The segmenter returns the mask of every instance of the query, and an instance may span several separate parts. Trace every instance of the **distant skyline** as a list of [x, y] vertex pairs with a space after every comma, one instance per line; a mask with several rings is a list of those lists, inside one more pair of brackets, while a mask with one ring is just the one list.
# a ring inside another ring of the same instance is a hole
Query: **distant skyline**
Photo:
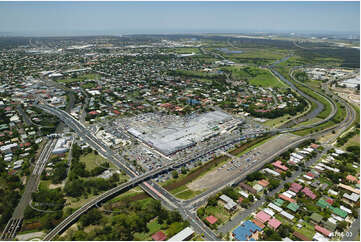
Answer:
[[126, 34], [207, 33], [284, 32], [307, 33], [349, 33], [360, 34], [360, 2], [354, 2], [0, 2], [0, 34], [7, 33], [17, 35], [50, 36], [73, 35], [117, 35]]

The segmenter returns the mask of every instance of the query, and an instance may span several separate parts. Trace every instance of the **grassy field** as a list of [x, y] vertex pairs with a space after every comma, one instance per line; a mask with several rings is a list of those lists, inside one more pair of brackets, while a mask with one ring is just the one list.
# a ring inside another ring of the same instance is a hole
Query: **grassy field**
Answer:
[[229, 66], [231, 67], [225, 67], [221, 68], [221, 70], [226, 71], [230, 71], [232, 74], [232, 78], [235, 79], [240, 80], [244, 80], [248, 81], [250, 85], [266, 87], [287, 87], [284, 83], [280, 81], [268, 70], [256, 67], [246, 66], [248, 67], [233, 66]]
[[171, 192], [169, 192], [175, 196], [176, 197], [185, 200], [189, 199], [196, 196], [197, 195], [203, 192], [204, 191], [194, 191], [190, 189], [185, 185], [183, 185], [175, 189], [171, 190]]
[[313, 128], [302, 130], [294, 132], [294, 134], [303, 136], [315, 132], [331, 127], [342, 121], [345, 118], [346, 112], [345, 108], [342, 108], [340, 103], [336, 103], [337, 112], [333, 118], [327, 122], [317, 126]]
[[237, 154], [236, 156], [239, 157], [244, 154], [254, 149], [267, 142], [276, 137], [277, 136], [272, 136], [274, 137], [265, 138], [267, 139], [262, 140], [254, 145]]
[[83, 80], [90, 79], [99, 79], [100, 77], [100, 75], [96, 74], [85, 74], [87, 75], [83, 75], [76, 77], [78, 78], [70, 78], [57, 80], [57, 82], [63, 83], [68, 84], [66, 83], [78, 82], [85, 81]]
[[[224, 53], [221, 51], [214, 49], [211, 51], [219, 53], [226, 58], [236, 62], [239, 63], [246, 63], [260, 65], [270, 64], [288, 55], [288, 51], [275, 48], [238, 48], [236, 45], [235, 49], [244, 51], [241, 53], [234, 53], [228, 54]], [[230, 49], [234, 49], [229, 47], [228, 47]]]
[[360, 144], [360, 135], [356, 135], [354, 136], [347, 141], [342, 147], [342, 149], [346, 149], [349, 146], [359, 146]]
[[[81, 156], [79, 161], [85, 163], [86, 167], [86, 170], [89, 171], [108, 161], [100, 155], [97, 155], [93, 152], [91, 152], [84, 156]], [[112, 165], [109, 161], [108, 163], [112, 166]], [[113, 167], [114, 169], [114, 166]]]
[[74, 198], [70, 197], [65, 197], [67, 201], [66, 200], [66, 204], [70, 204], [69, 205], [64, 207], [65, 208], [69, 207], [74, 209], [78, 209], [79, 208], [99, 195], [97, 195], [89, 194], [89, 195], [85, 197], [83, 194], [81, 197]]
[[293, 133], [293, 134], [303, 136], [316, 132], [317, 132], [332, 126], [336, 124], [331, 120], [327, 122], [317, 126], [313, 128], [306, 129], [294, 132]]
[[286, 85], [275, 77], [268, 71], [264, 72], [263, 72], [255, 77], [251, 79], [250, 79], [249, 83], [252, 85], [266, 87], [286, 87]]
[[132, 201], [143, 200], [150, 198], [140, 187], [135, 187], [121, 194], [120, 194], [107, 202], [105, 203], [107, 204], [111, 204], [117, 206], [118, 203], [119, 205], [128, 201]]
[[[329, 116], [332, 110], [331, 104], [325, 98], [306, 87], [299, 84], [293, 81], [288, 72], [289, 71], [289, 67], [284, 65], [282, 62], [283, 65], [280, 65], [277, 69], [279, 72], [291, 81], [302, 91], [308, 95], [316, 99], [321, 102], [324, 106], [324, 109], [318, 114], [316, 118], [323, 119], [324, 119]], [[340, 105], [338, 103], [337, 105], [337, 112], [334, 118], [331, 120], [325, 123], [314, 128], [293, 132], [294, 134], [303, 136], [314, 132], [320, 131], [321, 129], [325, 129], [334, 125], [338, 122], [339, 122], [341, 118], [344, 114], [345, 110], [340, 109]], [[299, 124], [296, 126], [302, 126], [306, 124], [310, 124], [314, 122], [317, 122], [317, 119], [313, 119], [312, 121], [309, 120], [305, 122]], [[312, 103], [312, 107], [311, 109], [312, 111], [316, 107], [315, 103]], [[316, 89], [320, 91], [321, 90], [316, 88]]]
[[262, 124], [269, 127], [277, 127], [281, 125], [285, 122], [289, 120], [292, 117], [288, 114], [287, 114], [285, 115], [284, 115], [280, 117], [273, 119], [267, 120], [267, 121]]
[[206, 215], [212, 215], [216, 217], [219, 220], [221, 224], [225, 222], [230, 218], [231, 214], [224, 208], [219, 205], [217, 206], [207, 206], [205, 212]]
[[49, 184], [50, 186], [51, 182], [50, 180], [41, 180], [39, 184], [39, 189], [49, 189]]
[[308, 125], [321, 121], [322, 119], [316, 117], [316, 118], [311, 119], [304, 122], [298, 124], [292, 127], [299, 127]]

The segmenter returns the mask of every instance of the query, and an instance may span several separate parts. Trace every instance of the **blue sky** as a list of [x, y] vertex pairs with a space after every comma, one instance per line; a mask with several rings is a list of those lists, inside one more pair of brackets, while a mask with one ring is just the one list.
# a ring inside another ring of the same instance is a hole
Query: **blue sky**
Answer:
[[354, 2], [0, 2], [0, 32], [7, 32], [19, 34], [46, 35], [106, 34], [143, 33], [206, 33], [212, 32], [216, 33], [265, 32], [348, 32], [359, 33], [360, 27], [360, 2]]

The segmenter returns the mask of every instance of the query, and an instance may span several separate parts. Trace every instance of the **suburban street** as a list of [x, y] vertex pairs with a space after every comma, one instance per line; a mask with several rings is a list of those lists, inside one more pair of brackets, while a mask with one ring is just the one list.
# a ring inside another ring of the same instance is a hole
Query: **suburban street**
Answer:
[[[225, 234], [231, 231], [236, 227], [246, 218], [254, 212], [260, 207], [263, 205], [266, 200], [266, 196], [263, 196], [262, 198], [257, 201], [251, 206], [243, 211], [240, 212], [236, 215], [232, 217], [232, 219], [221, 226], [217, 229], [217, 233], [221, 233]], [[282, 180], [279, 186], [275, 189], [267, 194], [267, 196], [272, 197], [277, 193], [280, 192], [284, 185], [284, 184], [292, 182], [300, 176], [303, 172], [301, 168], [300, 169], [294, 172], [293, 172], [292, 176], [286, 179], [287, 180]], [[329, 148], [325, 148], [321, 153], [318, 153], [316, 157], [311, 159], [307, 162], [305, 163], [305, 167], [309, 167], [311, 166], [321, 158], [323, 154], [325, 154]]]

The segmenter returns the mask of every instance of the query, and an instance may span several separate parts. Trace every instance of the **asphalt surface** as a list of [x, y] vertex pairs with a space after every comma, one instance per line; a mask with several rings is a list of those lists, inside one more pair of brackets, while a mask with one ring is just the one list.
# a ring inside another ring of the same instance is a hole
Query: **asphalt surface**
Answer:
[[[108, 158], [111, 162], [124, 171], [132, 178], [135, 180], [138, 179], [145, 179], [153, 176], [160, 171], [154, 170], [150, 172], [144, 176], [140, 176], [131, 169], [128, 164], [123, 164], [113, 152], [92, 134], [81, 124], [67, 113], [61, 110], [58, 110], [53, 107], [44, 105], [40, 107], [49, 112], [54, 114], [63, 120], [69, 126], [75, 130], [79, 135], [81, 137], [101, 154]], [[178, 209], [183, 218], [187, 219], [192, 225], [195, 230], [200, 234], [204, 234], [206, 239], [211, 240], [218, 240], [211, 230], [201, 221], [197, 219], [185, 209], [182, 208], [182, 206], [176, 198], [163, 188], [154, 182], [151, 187], [146, 181], [139, 185], [151, 196], [156, 199], [161, 200], [164, 205], [169, 208], [174, 208]], [[53, 238], [57, 233], [61, 231], [78, 217], [74, 217], [73, 219], [68, 221], [68, 223], [64, 224], [60, 224], [59, 229], [58, 226], [54, 229], [56, 230], [51, 231], [49, 236], [47, 235], [45, 239], [49, 240]], [[100, 197], [105, 198], [106, 196]]]
[[[53, 107], [47, 107], [44, 109], [48, 108], [48, 110], [49, 111], [56, 115], [64, 121], [68, 123], [69, 126], [72, 126], [71, 122], [75, 122], [77, 124], [75, 126], [71, 127], [75, 130], [79, 129], [79, 127], [75, 127], [79, 125], [77, 120], [76, 120], [72, 117], [68, 117], [64, 119], [63, 114], [64, 116], [64, 111], [59, 111], [54, 113], [54, 110], [50, 110], [49, 109], [53, 109]], [[84, 134], [87, 130], [81, 125], [80, 124], [80, 130], [78, 130], [78, 135], [80, 132], [80, 135], [83, 139], [89, 143], [90, 140], [90, 142], [94, 142], [95, 137], [91, 137], [89, 138], [84, 136]], [[109, 152], [109, 149], [103, 144], [97, 144], [93, 145], [92, 146], [96, 148], [99, 152]], [[308, 139], [313, 137], [330, 131], [336, 128], [330, 128], [325, 130], [304, 138], [304, 139]], [[181, 203], [180, 205], [176, 203], [176, 205], [180, 211], [180, 212], [183, 217], [186, 216], [186, 213], [181, 211], [183, 209]], [[151, 196], [156, 198], [156, 196], [153, 191], [146, 190]], [[198, 228], [202, 229], [203, 225], [199, 223], [198, 226], [194, 225], [196, 230]], [[212, 192], [210, 192], [206, 194], [203, 194], [205, 200], [211, 193]], [[211, 240], [213, 238], [207, 237], [207, 233], [201, 232], [204, 233], [207, 239]], [[166, 195], [167, 196], [172, 198], [173, 196], [169, 194], [165, 191]], [[223, 184], [219, 187], [224, 186], [228, 184]], [[343, 121], [340, 125], [345, 125]], [[197, 223], [197, 219], [193, 221]], [[114, 161], [117, 163], [120, 161]], [[69, 114], [65, 114], [65, 116], [67, 115]], [[110, 153], [112, 153], [111, 150]], [[158, 173], [153, 173], [156, 174]]]
[[[24, 215], [25, 209], [31, 201], [32, 197], [32, 193], [37, 191], [40, 180], [41, 175], [52, 152], [56, 144], [57, 139], [52, 139], [47, 142], [44, 147], [38, 159], [32, 172], [27, 181], [24, 191], [20, 200], [12, 215], [11, 219], [8, 221], [7, 225], [1, 235], [0, 239], [5, 240], [13, 239], [16, 237], [16, 233], [21, 227]], [[20, 105], [18, 105], [17, 108], [19, 114], [23, 117], [25, 122], [29, 125], [36, 125], [29, 118]], [[72, 91], [68, 91], [69, 97], [69, 101], [66, 108], [66, 111], [69, 112], [73, 106], [75, 101], [74, 93]], [[59, 123], [56, 130], [57, 133], [61, 133], [65, 124]]]
[[308, 100], [316, 104], [317, 106], [316, 108], [302, 117], [303, 121], [300, 122], [303, 122], [304, 120], [308, 120], [314, 118], [324, 109], [324, 105], [320, 102], [312, 97], [306, 94], [296, 87], [293, 83], [288, 80], [278, 72], [271, 67], [270, 70], [279, 78], [284, 82], [288, 84], [291, 88], [295, 90], [302, 96]]
[[353, 222], [351, 226], [347, 232], [349, 233], [346, 233], [346, 231], [344, 231], [344, 235], [342, 239], [342, 241], [357, 241], [357, 238], [360, 232], [360, 209], [358, 209], [358, 213], [359, 215], [357, 219]]
[[[175, 206], [180, 212], [183, 218], [187, 219], [195, 229], [198, 232], [204, 233], [206, 239], [211, 240], [217, 240], [217, 237], [201, 222], [199, 220], [195, 214], [190, 213], [188, 209], [184, 209], [183, 203], [179, 203], [179, 200], [175, 198], [165, 190], [155, 183], [151, 182], [152, 186], [148, 185], [150, 184], [145, 182], [139, 185], [154, 198], [159, 199], [170, 207]], [[116, 165], [126, 171], [126, 173], [132, 177], [134, 177], [139, 174], [135, 175], [131, 168], [124, 164], [120, 161], [119, 156], [114, 155], [112, 151], [101, 142], [92, 135], [87, 134], [87, 131], [83, 125], [79, 126], [78, 121], [71, 117], [70, 119], [63, 114], [55, 112], [55, 115], [62, 119], [65, 123], [76, 131], [86, 142], [90, 142], [93, 147], [99, 152], [112, 161]], [[322, 134], [333, 129], [331, 128], [327, 129], [327, 130], [319, 132], [318, 134]], [[159, 170], [153, 173], [155, 175], [162, 171]], [[206, 199], [210, 193], [208, 194], [203, 194]], [[288, 82], [284, 77], [286, 83], [293, 84]], [[307, 98], [309, 96], [305, 95], [303, 96]], [[291, 132], [290, 128], [289, 130], [285, 131]], [[169, 168], [175, 168], [170, 166]], [[323, 108], [321, 106], [321, 111]], [[310, 138], [310, 136], [305, 138]], [[283, 77], [278, 73], [282, 77]]]
[[32, 193], [37, 191], [38, 186], [40, 179], [41, 174], [44, 169], [47, 162], [56, 143], [56, 140], [49, 140], [45, 145], [37, 161], [33, 170], [26, 183], [25, 189], [19, 202], [12, 215], [12, 216], [4, 230], [1, 236], [1, 240], [7, 240], [12, 239], [16, 236], [16, 232], [20, 229], [21, 225], [24, 215], [24, 210], [28, 205], [32, 198]]

